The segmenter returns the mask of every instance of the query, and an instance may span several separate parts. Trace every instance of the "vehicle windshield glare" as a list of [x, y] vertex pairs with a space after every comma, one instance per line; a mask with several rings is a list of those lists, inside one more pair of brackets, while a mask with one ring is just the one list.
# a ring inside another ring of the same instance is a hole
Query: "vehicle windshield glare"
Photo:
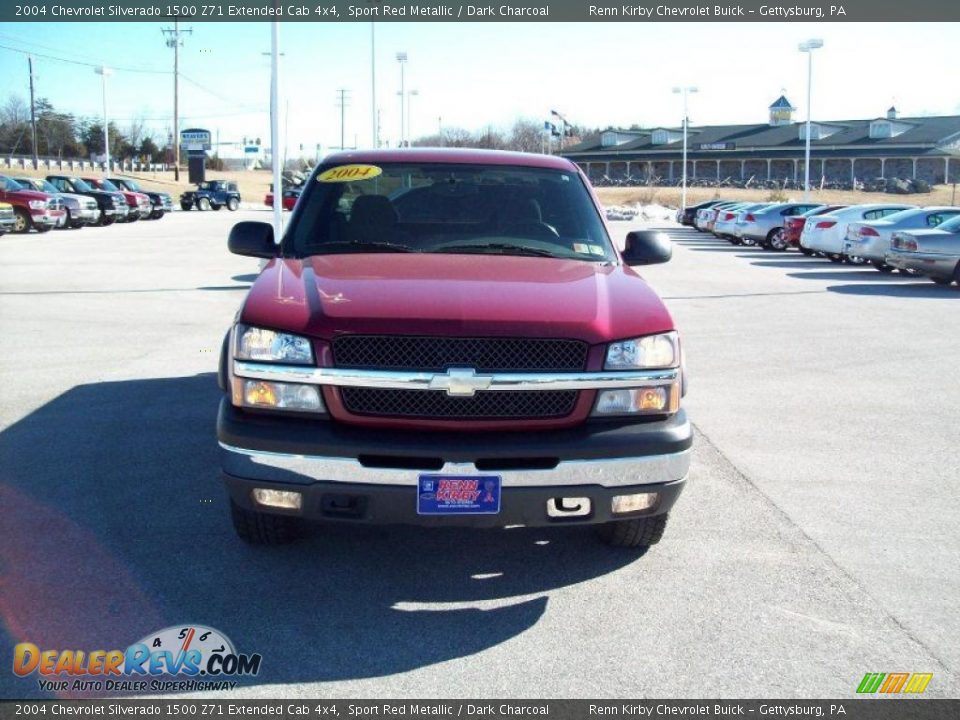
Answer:
[[135, 181], [127, 179], [123, 179], [118, 181], [115, 185], [121, 185], [125, 187], [128, 191], [136, 192], [140, 192], [141, 190], [140, 186]]
[[69, 181], [72, 183], [73, 189], [79, 192], [89, 192], [95, 190], [90, 185], [83, 180], [79, 178], [73, 178]]
[[954, 233], [960, 231], [960, 215], [957, 215], [943, 222], [936, 227], [936, 229], [947, 232]]
[[[595, 262], [613, 262], [616, 257], [604, 225], [583, 181], [576, 172], [554, 169], [472, 164], [424, 163], [388, 163], [377, 166], [378, 174], [364, 179], [342, 182], [313, 180], [303, 193], [301, 211], [287, 238], [297, 256], [366, 252], [401, 252], [516, 255], [556, 257]], [[318, 169], [320, 175], [336, 166], [325, 166]]]
[[17, 181], [26, 189], [34, 190], [49, 193], [59, 193], [60, 191], [53, 184], [46, 180], [34, 178], [17, 178]]
[[104, 178], [98, 181], [100, 186], [103, 190], [119, 192], [121, 190], [110, 181]]

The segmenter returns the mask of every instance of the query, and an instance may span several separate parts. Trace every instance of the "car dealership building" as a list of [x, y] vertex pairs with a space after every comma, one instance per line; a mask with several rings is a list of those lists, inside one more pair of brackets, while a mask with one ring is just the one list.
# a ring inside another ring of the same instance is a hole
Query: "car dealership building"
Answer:
[[[960, 181], [960, 116], [901, 117], [893, 106], [883, 116], [867, 119], [811, 122], [811, 183], [864, 181], [879, 178], [921, 179], [934, 184]], [[806, 123], [794, 120], [795, 107], [782, 95], [769, 108], [769, 121], [764, 124], [689, 126], [687, 174], [689, 179], [746, 181], [750, 179], [803, 182]], [[592, 180], [634, 178], [640, 181], [679, 180], [682, 174], [683, 127], [660, 127], [647, 130], [626, 130], [608, 129], [564, 150], [563, 155], [578, 164]]]

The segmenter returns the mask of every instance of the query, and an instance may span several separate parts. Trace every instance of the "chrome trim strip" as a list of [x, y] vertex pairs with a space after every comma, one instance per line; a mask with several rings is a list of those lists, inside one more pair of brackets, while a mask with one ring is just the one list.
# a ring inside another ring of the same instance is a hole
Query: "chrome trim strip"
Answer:
[[221, 462], [224, 472], [237, 477], [268, 482], [281, 482], [305, 484], [317, 481], [339, 481], [351, 483], [415, 487], [420, 472], [451, 475], [494, 474], [501, 476], [503, 487], [599, 485], [605, 487], [667, 483], [683, 479], [688, 474], [692, 449], [673, 454], [592, 460], [563, 460], [553, 469], [481, 471], [472, 463], [445, 463], [440, 470], [418, 470], [364, 467], [356, 458], [312, 456], [256, 451], [232, 446], [219, 442]]
[[[333, 368], [262, 363], [233, 360], [233, 374], [238, 377], [271, 381], [354, 387], [421, 390], [448, 389], [452, 375], [448, 372], [393, 371]], [[569, 373], [502, 373], [476, 374], [470, 377], [480, 391], [579, 390], [628, 388], [640, 386], [667, 386], [679, 380], [679, 368], [661, 370], [577, 372]]]

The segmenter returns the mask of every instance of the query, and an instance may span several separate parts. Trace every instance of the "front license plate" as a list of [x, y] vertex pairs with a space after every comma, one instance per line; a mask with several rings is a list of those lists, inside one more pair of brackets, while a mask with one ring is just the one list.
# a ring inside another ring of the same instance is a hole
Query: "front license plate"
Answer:
[[459, 475], [420, 474], [418, 484], [417, 513], [423, 515], [490, 514], [500, 513], [501, 476], [491, 475], [463, 476]]

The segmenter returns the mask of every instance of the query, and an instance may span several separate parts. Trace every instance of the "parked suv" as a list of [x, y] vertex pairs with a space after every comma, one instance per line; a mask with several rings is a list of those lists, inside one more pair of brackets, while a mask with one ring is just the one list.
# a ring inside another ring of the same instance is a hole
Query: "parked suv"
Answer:
[[655, 230], [628, 233], [623, 254], [616, 250], [586, 177], [566, 159], [528, 154], [452, 149], [444, 150], [375, 150], [331, 155], [314, 171], [278, 245], [269, 223], [237, 222], [228, 239], [232, 253], [269, 259], [245, 299], [223, 344], [219, 377], [224, 393], [216, 426], [235, 530], [247, 542], [272, 543], [290, 540], [303, 519], [359, 523], [491, 526], [558, 526], [592, 524], [611, 545], [637, 547], [658, 543], [687, 476], [692, 440], [690, 424], [681, 405], [685, 381], [679, 336], [664, 303], [632, 267], [669, 260], [670, 240]]
[[96, 200], [100, 213], [99, 225], [105, 226], [126, 218], [128, 211], [125, 199], [121, 193], [104, 191], [95, 189], [78, 177], [59, 175], [49, 175], [45, 178], [61, 192], [71, 193], [90, 197]]
[[190, 210], [193, 206], [200, 210], [218, 210], [225, 206], [232, 211], [237, 210], [241, 199], [237, 184], [233, 182], [217, 181], [207, 181], [198, 185], [196, 191], [187, 191], [181, 194], [180, 199], [181, 210]]
[[0, 201], [13, 205], [15, 217], [14, 232], [26, 233], [32, 228], [40, 232], [47, 232], [59, 223], [64, 213], [62, 201], [56, 197], [30, 189], [25, 188], [12, 178], [0, 175]]

